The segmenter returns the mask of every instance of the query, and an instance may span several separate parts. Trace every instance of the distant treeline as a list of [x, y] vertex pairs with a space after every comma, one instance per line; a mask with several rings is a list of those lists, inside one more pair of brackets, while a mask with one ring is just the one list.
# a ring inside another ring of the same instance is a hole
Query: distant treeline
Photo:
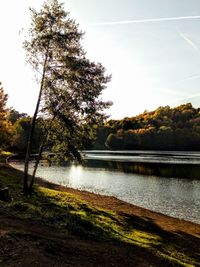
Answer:
[[[95, 141], [93, 143], [86, 141], [83, 145], [83, 149], [100, 149], [123, 150], [200, 150], [200, 108], [195, 108], [189, 103], [173, 108], [168, 107], [170, 106], [161, 107], [151, 112], [145, 111], [144, 113], [134, 117], [121, 119], [122, 120], [108, 120], [101, 126], [97, 126], [97, 132]], [[20, 113], [13, 109], [6, 109], [5, 105], [7, 100], [7, 95], [3, 93], [3, 90], [0, 85], [0, 150], [5, 149], [15, 152], [25, 152], [30, 125], [31, 117], [24, 113]], [[37, 121], [33, 143], [32, 151], [38, 151], [38, 149], [43, 131], [43, 119], [39, 118]], [[51, 151], [51, 144], [47, 145], [46, 150]]]
[[105, 123], [104, 126], [98, 128], [97, 133], [97, 137], [93, 145], [87, 148], [96, 149], [106, 149], [106, 148], [114, 150], [133, 150], [137, 149], [150, 150], [200, 150], [200, 108], [195, 109], [190, 102], [171, 109], [169, 106], [161, 107], [152, 112], [145, 111], [144, 113], [134, 117], [129, 118], [127, 117], [121, 120], [110, 120]]

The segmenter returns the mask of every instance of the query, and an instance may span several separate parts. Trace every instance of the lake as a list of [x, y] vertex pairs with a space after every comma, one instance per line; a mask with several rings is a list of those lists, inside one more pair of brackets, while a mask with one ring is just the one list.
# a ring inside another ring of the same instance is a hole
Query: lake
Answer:
[[[65, 186], [109, 196], [114, 196], [129, 203], [155, 211], [171, 216], [200, 224], [200, 153], [196, 152], [144, 151], [84, 151], [86, 162], [85, 166], [73, 165], [63, 167], [55, 166], [39, 166], [37, 175], [49, 181]], [[24, 170], [21, 163], [12, 164], [19, 169]]]

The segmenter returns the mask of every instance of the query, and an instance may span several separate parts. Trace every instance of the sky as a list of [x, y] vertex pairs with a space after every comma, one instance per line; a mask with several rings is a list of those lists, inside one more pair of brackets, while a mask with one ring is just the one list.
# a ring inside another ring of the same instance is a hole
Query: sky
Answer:
[[[70, 12], [70, 17], [75, 19], [85, 34], [82, 44], [89, 58], [94, 61], [102, 63], [106, 68], [108, 74], [112, 74], [112, 80], [104, 91], [102, 96], [104, 100], [112, 100], [113, 106], [105, 112], [113, 119], [121, 119], [125, 117], [131, 117], [144, 112], [146, 110], [150, 111], [162, 106], [168, 105], [171, 107], [190, 102], [196, 107], [200, 107], [200, 0], [194, 0], [108, 0], [63, 0], [65, 9]], [[26, 0], [14, 1], [0, 1], [0, 77], [4, 90], [9, 96], [8, 105], [21, 112], [25, 112], [32, 116], [35, 107], [39, 86], [35, 81], [35, 77], [30, 67], [26, 63], [25, 53], [22, 47], [25, 32], [30, 26], [31, 13], [29, 7], [39, 10], [44, 1], [39, 0]]]

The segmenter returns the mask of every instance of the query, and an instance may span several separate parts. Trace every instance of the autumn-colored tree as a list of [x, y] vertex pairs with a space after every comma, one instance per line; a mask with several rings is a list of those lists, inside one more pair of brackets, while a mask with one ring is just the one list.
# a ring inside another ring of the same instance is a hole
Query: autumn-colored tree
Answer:
[[100, 137], [95, 141], [94, 146], [97, 142], [99, 148], [103, 149], [105, 144], [110, 149], [126, 149], [167, 150], [200, 150], [200, 129], [199, 125], [200, 121], [200, 108], [195, 109], [190, 103], [186, 103], [174, 108], [168, 107], [170, 106], [160, 107], [153, 111], [147, 111], [134, 117], [129, 118], [125, 118], [121, 120], [110, 120], [105, 123], [104, 130], [101, 126], [101, 137], [107, 132], [107, 138], [105, 137], [106, 140], [102, 145]]
[[9, 146], [11, 136], [12, 136], [13, 131], [12, 126], [8, 119], [8, 108], [6, 107], [8, 96], [9, 95], [5, 94], [1, 83], [0, 81], [0, 149], [8, 148], [6, 147]]

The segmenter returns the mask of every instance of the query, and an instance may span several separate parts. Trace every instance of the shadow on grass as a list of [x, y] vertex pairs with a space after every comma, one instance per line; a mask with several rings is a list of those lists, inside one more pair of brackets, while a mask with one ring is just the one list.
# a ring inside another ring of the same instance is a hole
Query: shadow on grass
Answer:
[[39, 222], [45, 225], [53, 226], [58, 229], [70, 231], [81, 238], [100, 241], [109, 241], [122, 244], [130, 245], [141, 249], [150, 257], [155, 257], [166, 262], [166, 266], [198, 266], [200, 259], [200, 241], [197, 237], [180, 232], [176, 233], [163, 230], [150, 219], [126, 214], [119, 214], [91, 206], [76, 195], [36, 185], [32, 195], [25, 196], [21, 194], [21, 190], [22, 172], [21, 172], [5, 165], [0, 167], [0, 182], [9, 187], [13, 200], [11, 203], [2, 203], [6, 211], [20, 218], [28, 218]]
[[[123, 217], [126, 223], [126, 230], [130, 232], [133, 228], [146, 234], [145, 238], [148, 239], [152, 247], [157, 251], [157, 255], [159, 255], [177, 264], [184, 266], [200, 266], [200, 239], [197, 237], [180, 231], [178, 232], [174, 232], [166, 231], [159, 227], [152, 219], [146, 218], [142, 218], [137, 216], [131, 215], [123, 214]], [[152, 241], [151, 236], [154, 235], [160, 238], [157, 239], [161, 242], [156, 243]]]

